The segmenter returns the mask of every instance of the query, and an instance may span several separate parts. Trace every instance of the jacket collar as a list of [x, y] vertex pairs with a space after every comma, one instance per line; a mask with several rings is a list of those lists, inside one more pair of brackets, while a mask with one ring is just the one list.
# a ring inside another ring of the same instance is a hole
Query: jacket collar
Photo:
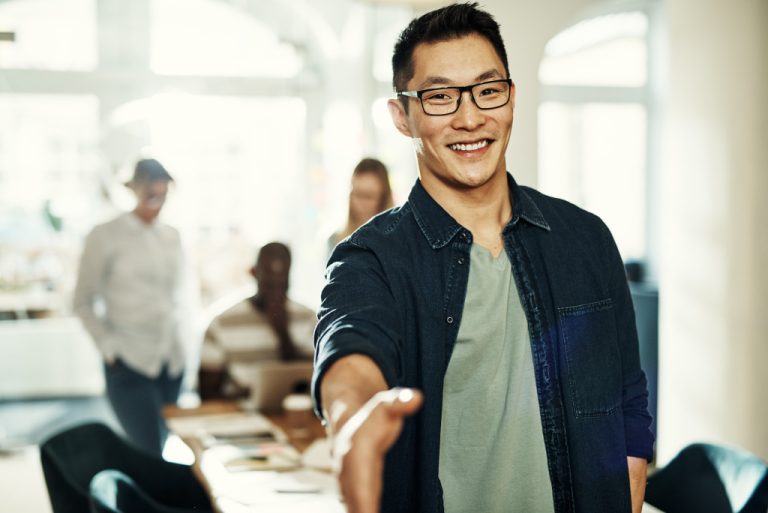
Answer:
[[[416, 221], [425, 237], [434, 250], [445, 246], [461, 231], [466, 229], [454, 219], [427, 193], [418, 178], [409, 196], [409, 201]], [[514, 225], [521, 219], [546, 231], [550, 231], [550, 227], [533, 198], [517, 184], [511, 174], [507, 173], [507, 177], [513, 203], [513, 215], [505, 230]]]

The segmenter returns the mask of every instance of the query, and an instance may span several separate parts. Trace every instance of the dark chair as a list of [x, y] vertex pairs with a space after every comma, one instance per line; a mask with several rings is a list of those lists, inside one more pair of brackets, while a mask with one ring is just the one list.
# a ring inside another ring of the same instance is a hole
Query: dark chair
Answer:
[[90, 482], [90, 513], [196, 513], [196, 510], [170, 507], [157, 503], [128, 476], [119, 471], [110, 469], [98, 472]]
[[166, 506], [204, 511], [212, 510], [207, 494], [193, 474], [189, 466], [168, 462], [157, 456], [147, 453], [118, 436], [107, 426], [97, 423], [88, 423], [68, 429], [53, 436], [42, 444], [40, 450], [43, 471], [54, 513], [84, 513], [89, 511], [89, 488], [91, 479], [101, 470], [115, 469], [131, 477], [144, 492], [156, 502]]
[[645, 498], [647, 503], [667, 513], [766, 513], [768, 509], [768, 463], [743, 450], [724, 446], [705, 444], [693, 444], [685, 448], [662, 469], [651, 475], [648, 480]]

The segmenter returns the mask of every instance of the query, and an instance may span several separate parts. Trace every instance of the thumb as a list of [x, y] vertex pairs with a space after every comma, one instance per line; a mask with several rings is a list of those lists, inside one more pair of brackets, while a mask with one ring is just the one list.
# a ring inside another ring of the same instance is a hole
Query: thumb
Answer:
[[393, 388], [387, 392], [383, 402], [386, 404], [388, 413], [395, 416], [405, 416], [413, 414], [419, 410], [423, 402], [423, 394], [418, 390], [410, 388]]

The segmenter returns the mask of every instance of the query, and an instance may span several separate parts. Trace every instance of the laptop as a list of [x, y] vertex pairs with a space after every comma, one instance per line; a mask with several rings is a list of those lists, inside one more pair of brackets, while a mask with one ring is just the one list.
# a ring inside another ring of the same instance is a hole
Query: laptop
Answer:
[[263, 361], [263, 362], [244, 364], [232, 364], [229, 371], [238, 383], [247, 384], [251, 392], [248, 406], [262, 412], [278, 412], [282, 410], [282, 401], [288, 394], [299, 392], [308, 394], [313, 371], [313, 364], [309, 361], [288, 362], [274, 361]]

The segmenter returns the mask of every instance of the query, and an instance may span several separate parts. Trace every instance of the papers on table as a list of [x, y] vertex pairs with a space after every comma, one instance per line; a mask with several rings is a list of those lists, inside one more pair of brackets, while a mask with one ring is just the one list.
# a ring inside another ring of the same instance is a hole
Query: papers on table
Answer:
[[279, 431], [266, 417], [258, 413], [247, 413], [236, 412], [232, 413], [181, 417], [168, 419], [168, 425], [170, 430], [182, 438], [198, 437], [205, 435], [222, 438], [231, 437], [238, 437], [259, 436], [265, 433], [275, 433]]
[[268, 511], [316, 513], [342, 513], [346, 511], [341, 502], [336, 481], [333, 475], [315, 470], [303, 469], [285, 472], [269, 471], [247, 472], [229, 474], [226, 480], [212, 482], [214, 493], [221, 511], [236, 512], [245, 507], [244, 511]]
[[230, 472], [237, 472], [261, 470], [284, 470], [297, 469], [301, 467], [301, 456], [295, 448], [286, 442], [271, 441], [245, 445], [221, 445], [208, 450], [216, 453], [216, 458], [223, 463], [224, 467]]
[[302, 455], [288, 443], [286, 435], [260, 413], [233, 413], [173, 418], [168, 421], [170, 429], [182, 438], [193, 438], [201, 442], [202, 452], [198, 455], [196, 464], [221, 511], [231, 512], [261, 510], [282, 512], [344, 513], [345, 509], [340, 501], [336, 479], [330, 472], [330, 451], [328, 442], [323, 439], [314, 441]]

